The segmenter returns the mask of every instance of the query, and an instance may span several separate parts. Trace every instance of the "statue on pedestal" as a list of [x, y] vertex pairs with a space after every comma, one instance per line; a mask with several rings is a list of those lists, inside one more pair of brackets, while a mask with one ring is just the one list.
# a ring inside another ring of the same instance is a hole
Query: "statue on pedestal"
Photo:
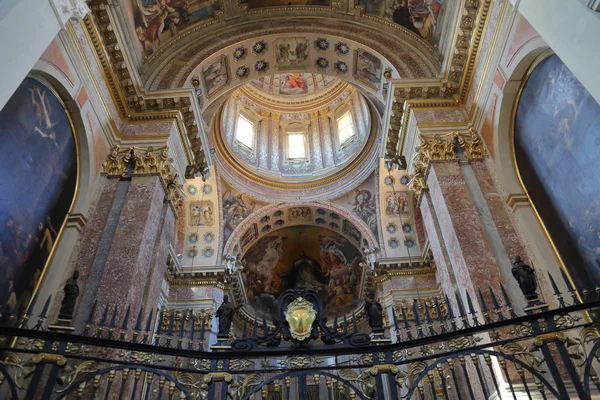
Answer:
[[67, 281], [64, 287], [64, 297], [61, 303], [58, 319], [72, 320], [77, 298], [79, 295], [79, 288], [77, 282], [79, 275], [79, 271], [75, 270], [72, 276]]
[[228, 337], [231, 326], [233, 319], [233, 305], [228, 301], [228, 297], [226, 294], [223, 299], [223, 302], [216, 312], [216, 317], [219, 319], [218, 324], [219, 327], [218, 332], [218, 337]]
[[537, 283], [535, 274], [535, 270], [530, 266], [523, 262], [520, 256], [515, 256], [514, 259], [512, 270], [513, 277], [516, 279], [522, 292], [525, 297], [529, 302], [537, 300], [538, 296], [536, 292], [537, 288]]
[[384, 331], [383, 324], [383, 314], [382, 307], [376, 300], [372, 299], [365, 299], [365, 312], [368, 318], [368, 321], [373, 333], [378, 333]]

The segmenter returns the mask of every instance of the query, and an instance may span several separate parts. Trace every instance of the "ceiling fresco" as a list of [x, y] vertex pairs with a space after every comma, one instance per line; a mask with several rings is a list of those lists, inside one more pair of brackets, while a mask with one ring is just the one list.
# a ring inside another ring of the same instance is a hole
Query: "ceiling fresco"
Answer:
[[162, 43], [176, 36], [178, 31], [194, 22], [202, 20], [213, 16], [219, 8], [219, 0], [125, 0], [129, 2], [126, 7], [130, 12], [139, 46], [145, 56], [152, 54]]
[[330, 1], [326, 0], [242, 0], [241, 3], [243, 4], [247, 4], [249, 9], [272, 7], [302, 6], [330, 6]]
[[286, 73], [267, 76], [253, 80], [250, 84], [257, 89], [269, 96], [279, 96], [291, 99], [308, 96], [317, 95], [321, 93], [327, 88], [340, 81], [333, 76], [314, 73], [287, 72]]
[[357, 306], [360, 288], [361, 271], [359, 265], [363, 260], [360, 252], [349, 240], [328, 228], [298, 225], [277, 230], [259, 240], [247, 250], [242, 259], [243, 271], [243, 280], [249, 302], [256, 314], [263, 314], [271, 319], [276, 315], [277, 299], [284, 290], [302, 287], [316, 290], [323, 300], [328, 314], [350, 312]]
[[433, 44], [439, 43], [441, 34], [446, 23], [447, 3], [454, 3], [457, 1], [449, 0], [360, 0], [360, 5], [364, 7], [365, 12], [379, 17], [385, 20], [393, 22], [407, 29]]

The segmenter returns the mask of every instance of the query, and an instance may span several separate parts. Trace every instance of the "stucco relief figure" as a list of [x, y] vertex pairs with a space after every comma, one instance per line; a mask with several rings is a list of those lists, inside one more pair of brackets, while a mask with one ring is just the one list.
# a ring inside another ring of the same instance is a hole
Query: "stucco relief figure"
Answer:
[[224, 295], [223, 302], [217, 310], [216, 315], [218, 319], [218, 337], [228, 337], [233, 319], [234, 310], [232, 304], [230, 303], [227, 295]]
[[213, 205], [211, 201], [203, 201], [201, 202], [197, 201], [191, 203], [190, 206], [191, 219], [190, 224], [193, 226], [211, 226], [214, 224]]
[[66, 319], [70, 320], [73, 318], [73, 314], [75, 307], [77, 298], [79, 295], [79, 287], [77, 281], [79, 275], [79, 271], [75, 270], [72, 276], [67, 281], [64, 287], [64, 295], [59, 313], [59, 319]]
[[537, 283], [535, 274], [535, 270], [530, 266], [524, 263], [520, 257], [515, 255], [512, 270], [513, 277], [516, 279], [523, 294], [528, 301], [535, 300], [539, 297], [536, 292], [537, 288]]

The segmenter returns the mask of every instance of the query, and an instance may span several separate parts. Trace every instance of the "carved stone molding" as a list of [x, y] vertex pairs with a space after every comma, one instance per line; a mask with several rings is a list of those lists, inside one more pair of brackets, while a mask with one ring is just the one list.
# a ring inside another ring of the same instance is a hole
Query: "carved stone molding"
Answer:
[[168, 155], [168, 147], [164, 146], [156, 149], [151, 146], [145, 149], [134, 147], [130, 147], [123, 150], [117, 145], [112, 147], [110, 153], [102, 164], [102, 169], [101, 173], [110, 176], [117, 176], [121, 177], [141, 175], [148, 175], [155, 174], [160, 176], [166, 191], [166, 199], [174, 206], [180, 205], [183, 201], [182, 189], [182, 184], [178, 183], [178, 176], [172, 160]]
[[50, 3], [62, 28], [64, 28], [68, 21], [72, 19], [75, 20], [81, 20], [91, 11], [84, 0], [50, 0]]

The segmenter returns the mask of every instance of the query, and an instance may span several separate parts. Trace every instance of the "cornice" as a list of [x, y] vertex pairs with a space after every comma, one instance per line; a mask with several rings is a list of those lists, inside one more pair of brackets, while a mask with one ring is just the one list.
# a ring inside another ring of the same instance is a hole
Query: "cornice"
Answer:
[[[188, 154], [188, 160], [190, 164], [206, 165], [206, 158], [199, 135], [198, 122], [200, 118], [196, 113], [193, 104], [193, 94], [189, 93], [183, 93], [179, 96], [148, 96], [135, 85], [124, 53], [115, 33], [113, 22], [104, 3], [96, 1], [89, 3], [92, 13], [83, 19], [86, 34], [95, 53], [96, 58], [102, 70], [105, 81], [109, 89], [116, 108], [123, 119], [130, 123], [145, 122], [174, 122], [184, 148]], [[189, 154], [193, 155], [191, 160]]]

